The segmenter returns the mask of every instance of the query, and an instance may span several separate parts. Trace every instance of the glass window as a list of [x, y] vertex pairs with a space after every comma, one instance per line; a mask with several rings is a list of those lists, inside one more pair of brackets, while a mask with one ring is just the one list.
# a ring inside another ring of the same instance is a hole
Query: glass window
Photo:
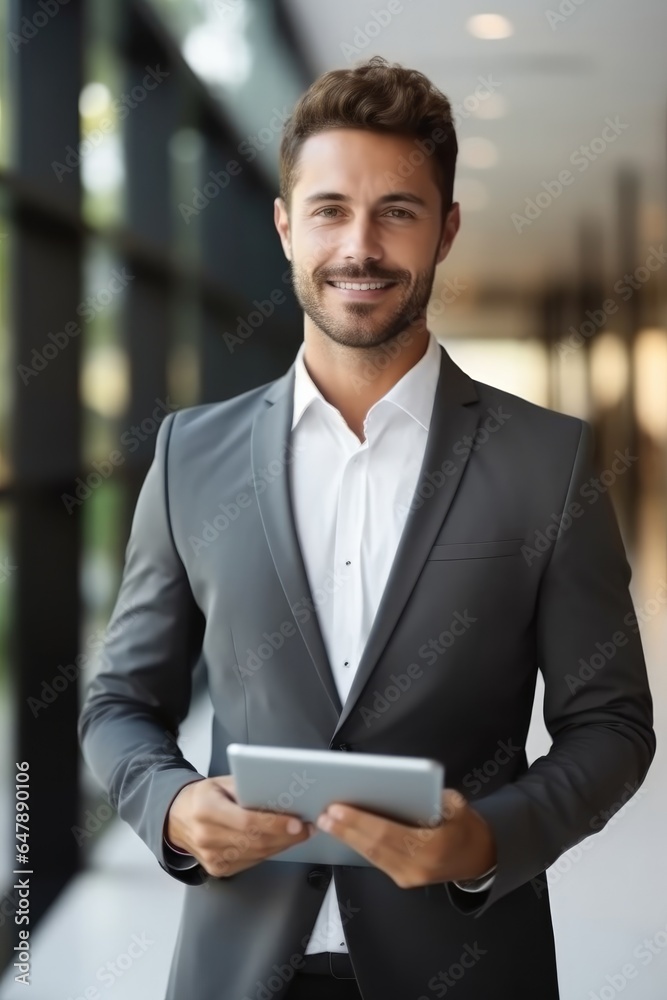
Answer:
[[130, 110], [123, 103], [123, 67], [110, 41], [115, 37], [116, 5], [95, 0], [88, 5], [87, 42], [85, 49], [84, 76], [85, 83], [79, 98], [80, 129], [81, 139], [79, 150], [83, 203], [82, 208], [84, 219], [93, 226], [99, 227], [121, 223], [124, 212], [124, 188], [125, 172], [123, 152], [123, 122]]
[[9, 98], [10, 91], [9, 84], [9, 64], [16, 50], [16, 39], [9, 33], [10, 21], [10, 4], [3, 2], [0, 6], [0, 166], [7, 167], [11, 165], [12, 150], [11, 143], [11, 134], [12, 128], [11, 117], [12, 111]]
[[12, 809], [15, 755], [14, 750], [15, 742], [13, 702], [14, 696], [11, 684], [9, 657], [9, 636], [15, 566], [9, 541], [12, 535], [12, 512], [9, 505], [0, 501], [0, 814], [3, 818], [0, 828], [0, 885], [7, 884], [13, 867], [11, 849], [15, 841]]
[[[3, 210], [6, 196], [6, 191], [0, 187], [0, 491], [9, 484], [11, 478], [10, 433], [10, 419], [14, 378], [12, 371], [11, 342], [9, 325], [10, 321], [10, 291], [9, 266], [12, 250], [12, 238], [7, 216]], [[29, 364], [29, 359], [16, 359], [16, 365], [24, 361]]]

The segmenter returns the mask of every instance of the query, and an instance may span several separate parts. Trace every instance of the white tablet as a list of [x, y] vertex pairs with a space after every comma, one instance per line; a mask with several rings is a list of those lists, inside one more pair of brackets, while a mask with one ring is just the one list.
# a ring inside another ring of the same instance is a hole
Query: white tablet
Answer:
[[[340, 801], [415, 827], [431, 827], [440, 823], [444, 770], [443, 765], [433, 759], [379, 754], [250, 745], [231, 743], [227, 748], [229, 766], [235, 781], [238, 803], [246, 808], [293, 814], [314, 823], [329, 804]], [[319, 831], [307, 840], [272, 856], [266, 860], [343, 865], [373, 866], [371, 862], [332, 835]]]

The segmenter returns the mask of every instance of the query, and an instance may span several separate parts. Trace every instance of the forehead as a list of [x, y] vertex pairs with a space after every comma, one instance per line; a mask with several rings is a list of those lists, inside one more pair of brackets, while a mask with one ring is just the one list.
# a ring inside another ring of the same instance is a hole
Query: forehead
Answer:
[[390, 133], [381, 133], [363, 129], [332, 128], [307, 138], [300, 148], [293, 194], [298, 199], [305, 198], [315, 190], [337, 191], [344, 194], [378, 196], [398, 188], [415, 192], [424, 197], [438, 198], [434, 158], [421, 154], [410, 159], [411, 154], [418, 150], [413, 137]]

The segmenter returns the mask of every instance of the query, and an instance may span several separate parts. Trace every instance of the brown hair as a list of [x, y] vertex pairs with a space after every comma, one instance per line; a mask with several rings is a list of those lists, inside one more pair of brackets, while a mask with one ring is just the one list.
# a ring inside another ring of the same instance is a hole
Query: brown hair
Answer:
[[308, 137], [331, 128], [357, 128], [406, 135], [426, 142], [426, 148], [419, 147], [421, 155], [434, 155], [437, 182], [442, 196], [443, 217], [452, 205], [455, 166], [458, 149], [450, 102], [421, 72], [403, 67], [398, 63], [391, 65], [382, 56], [373, 56], [367, 62], [352, 68], [329, 71], [318, 78], [301, 97], [285, 122], [280, 147], [280, 195], [289, 210], [292, 191], [297, 179], [297, 164], [301, 146]]

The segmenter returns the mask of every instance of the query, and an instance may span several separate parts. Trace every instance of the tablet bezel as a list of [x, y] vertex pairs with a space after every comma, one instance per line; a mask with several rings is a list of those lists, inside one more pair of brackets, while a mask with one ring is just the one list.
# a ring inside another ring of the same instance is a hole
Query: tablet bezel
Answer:
[[[238, 802], [243, 808], [289, 813], [312, 823], [331, 801], [345, 802], [414, 827], [432, 827], [442, 820], [442, 791], [444, 787], [444, 765], [432, 758], [277, 746], [230, 743], [227, 747], [228, 762], [235, 781]], [[321, 830], [308, 839], [266, 859], [273, 861], [300, 862], [373, 867], [372, 863], [337, 838]], [[288, 768], [304, 770], [300, 780], [293, 774], [291, 785], [310, 781], [310, 795], [304, 790], [297, 796], [287, 792], [286, 772]]]

